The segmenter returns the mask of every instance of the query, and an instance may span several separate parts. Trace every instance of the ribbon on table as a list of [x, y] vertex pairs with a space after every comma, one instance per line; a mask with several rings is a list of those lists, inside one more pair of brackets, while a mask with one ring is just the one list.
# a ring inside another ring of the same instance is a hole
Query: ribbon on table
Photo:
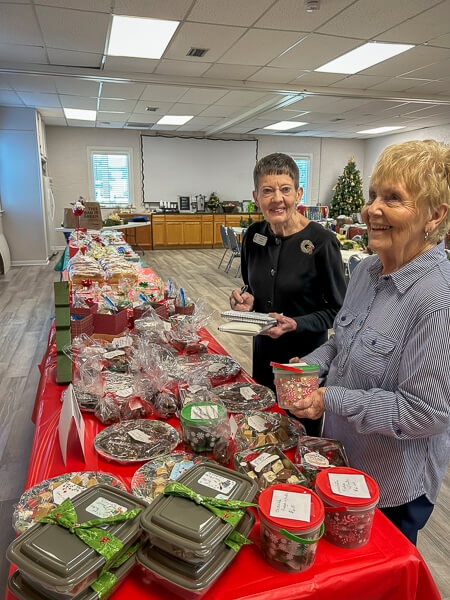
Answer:
[[102, 529], [97, 528], [96, 526], [110, 523], [116, 523], [134, 518], [142, 509], [138, 508], [117, 515], [104, 518], [97, 518], [83, 523], [79, 523], [75, 509], [71, 500], [68, 497], [62, 504], [48, 513], [40, 522], [47, 523], [55, 523], [67, 529], [70, 533], [74, 534], [86, 544], [103, 556], [107, 561], [114, 557], [115, 554], [123, 548], [121, 540], [108, 532]]
[[237, 553], [243, 545], [253, 543], [234, 529], [244, 515], [243, 508], [250, 507], [257, 507], [257, 504], [230, 499], [221, 499], [212, 497], [202, 496], [191, 489], [178, 482], [172, 482], [167, 485], [163, 491], [164, 495], [172, 495], [189, 499], [204, 507], [224, 521], [232, 525], [233, 530], [223, 542]]
[[[90, 586], [97, 594], [99, 599], [106, 595], [118, 582], [118, 577], [109, 570], [102, 573]], [[111, 564], [110, 569], [116, 569], [119, 567], [138, 551], [143, 544], [144, 539], [129, 547], [128, 550], [118, 558]]]

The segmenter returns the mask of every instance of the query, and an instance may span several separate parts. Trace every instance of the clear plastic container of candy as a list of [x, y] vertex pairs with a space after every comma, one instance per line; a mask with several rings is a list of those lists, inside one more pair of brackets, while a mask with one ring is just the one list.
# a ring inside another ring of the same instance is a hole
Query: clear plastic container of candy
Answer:
[[290, 364], [270, 363], [273, 369], [274, 379], [276, 390], [278, 406], [284, 409], [291, 409], [295, 402], [309, 395], [319, 387], [318, 379], [319, 373], [319, 365], [313, 364]]
[[340, 441], [331, 439], [307, 436], [300, 436], [297, 445], [294, 462], [298, 468], [308, 480], [311, 486], [314, 486], [315, 480], [318, 473], [323, 469], [336, 466], [350, 466], [347, 457], [343, 444]]
[[379, 487], [373, 478], [358, 470], [346, 467], [333, 467], [320, 472], [316, 477], [315, 490], [324, 503], [325, 509], [325, 531], [324, 538], [329, 542], [337, 546], [350, 549], [362, 547], [370, 540], [374, 512], [379, 499]]
[[323, 503], [317, 494], [302, 486], [281, 484], [269, 488], [263, 491], [258, 502], [258, 510], [260, 517], [260, 534], [261, 548], [264, 559], [269, 565], [278, 570], [289, 573], [298, 573], [306, 570], [314, 563], [318, 542], [323, 533], [324, 509]]
[[250, 411], [245, 414], [235, 414], [230, 417], [230, 423], [233, 419], [236, 423], [236, 430], [234, 438], [234, 442], [236, 449], [240, 451], [251, 448], [259, 447], [268, 444], [275, 444], [279, 447], [284, 450], [295, 447], [299, 436], [306, 434], [306, 431], [302, 423], [298, 420], [277, 412], [272, 412]]
[[227, 418], [227, 411], [221, 404], [204, 402], [194, 402], [183, 407], [180, 418], [184, 440], [194, 452], [212, 452], [217, 444], [224, 442], [228, 444], [229, 434], [229, 428]]

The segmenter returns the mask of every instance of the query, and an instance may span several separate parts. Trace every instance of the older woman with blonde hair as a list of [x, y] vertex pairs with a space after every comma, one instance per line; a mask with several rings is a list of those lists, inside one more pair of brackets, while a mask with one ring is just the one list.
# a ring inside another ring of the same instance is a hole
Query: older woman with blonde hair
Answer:
[[296, 416], [317, 419], [325, 413], [324, 436], [341, 440], [345, 446], [352, 466], [366, 472], [376, 479], [380, 487], [380, 508], [413, 543], [432, 512], [449, 460], [450, 386], [450, 265], [445, 253], [443, 239], [450, 226], [450, 146], [428, 140], [407, 142], [387, 147], [379, 158], [370, 180], [369, 198], [361, 214], [368, 229], [369, 246], [377, 253], [359, 264], [352, 276], [343, 305], [334, 322], [335, 333], [328, 342], [302, 359], [309, 363], [319, 363], [322, 387], [305, 399], [297, 402]]

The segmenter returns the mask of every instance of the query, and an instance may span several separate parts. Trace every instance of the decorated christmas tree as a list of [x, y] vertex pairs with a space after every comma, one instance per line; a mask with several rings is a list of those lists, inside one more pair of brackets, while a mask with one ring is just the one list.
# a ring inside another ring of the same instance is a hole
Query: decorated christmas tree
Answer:
[[350, 215], [360, 212], [364, 204], [362, 186], [362, 182], [359, 170], [357, 169], [353, 156], [348, 162], [344, 170], [343, 175], [339, 176], [336, 186], [332, 189], [335, 191], [330, 207], [330, 217], [335, 218], [341, 215]]

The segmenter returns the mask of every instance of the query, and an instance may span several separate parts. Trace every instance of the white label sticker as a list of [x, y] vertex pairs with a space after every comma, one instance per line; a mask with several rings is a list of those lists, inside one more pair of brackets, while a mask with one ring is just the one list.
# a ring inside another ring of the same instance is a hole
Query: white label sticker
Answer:
[[217, 372], [221, 370], [223, 366], [221, 363], [213, 363], [208, 366], [208, 371], [212, 373], [213, 373]]
[[206, 389], [200, 385], [193, 385], [188, 388], [188, 391], [194, 394], [195, 394], [201, 390]]
[[254, 391], [251, 387], [251, 386], [247, 386], [245, 387], [241, 387], [240, 390], [240, 394], [247, 400], [253, 399], [254, 398], [258, 398], [257, 393], [256, 395]]
[[307, 493], [298, 493], [279, 490], [274, 490], [269, 514], [273, 517], [284, 518], [303, 521], [310, 522], [311, 512], [311, 495]]
[[170, 323], [166, 322], [167, 321], [163, 321], [163, 329], [167, 331], [170, 331], [171, 329], [171, 327]]
[[247, 420], [248, 425], [253, 429], [260, 433], [264, 432], [267, 428], [266, 424], [263, 418], [260, 417], [256, 415], [254, 416], [250, 416]]
[[132, 346], [133, 342], [133, 338], [130, 336], [126, 335], [118, 338], [114, 338], [111, 343], [112, 346], [117, 349], [128, 347]]
[[70, 481], [66, 481], [55, 489], [53, 491], [53, 500], [55, 504], [60, 505], [64, 500], [68, 498], [72, 498], [76, 496], [86, 488], [77, 485]]
[[125, 352], [122, 350], [113, 350], [115, 351], [108, 352], [103, 355], [105, 357], [103, 358], [111, 359], [116, 357], [119, 356], [125, 355]]
[[218, 419], [218, 407], [214, 405], [205, 405], [203, 406], [193, 406], [191, 410], [191, 414], [190, 415], [191, 419], [199, 420], [208, 419]]
[[264, 453], [249, 463], [254, 467], [255, 472], [259, 473], [264, 467], [279, 459], [278, 455], [271, 455], [267, 453]]
[[151, 443], [153, 442], [152, 438], [142, 431], [138, 429], [128, 431], [128, 435], [137, 441], [145, 443]]
[[133, 393], [133, 388], [129, 387], [122, 387], [124, 388], [120, 388], [115, 392], [118, 397], [125, 398], [131, 396]]
[[234, 439], [236, 435], [238, 428], [237, 422], [236, 421], [234, 417], [230, 417], [229, 422], [231, 437], [231, 439]]
[[310, 452], [303, 455], [303, 460], [310, 465], [314, 467], [321, 468], [325, 468], [330, 466], [328, 459], [317, 452]]
[[125, 513], [127, 510], [127, 508], [122, 506], [103, 497], [99, 497], [90, 505], [85, 509], [87, 512], [99, 518], [105, 518]]
[[364, 475], [341, 474], [335, 473], [328, 473], [328, 475], [332, 492], [338, 495], [357, 498], [371, 498], [370, 494]]
[[216, 473], [211, 472], [207, 471], [202, 475], [198, 481], [198, 483], [204, 486], [209, 488], [228, 496], [232, 490], [236, 485], [236, 481], [231, 480]]
[[261, 234], [257, 233], [255, 233], [253, 237], [253, 242], [260, 245], [265, 246], [267, 242], [267, 237]]

